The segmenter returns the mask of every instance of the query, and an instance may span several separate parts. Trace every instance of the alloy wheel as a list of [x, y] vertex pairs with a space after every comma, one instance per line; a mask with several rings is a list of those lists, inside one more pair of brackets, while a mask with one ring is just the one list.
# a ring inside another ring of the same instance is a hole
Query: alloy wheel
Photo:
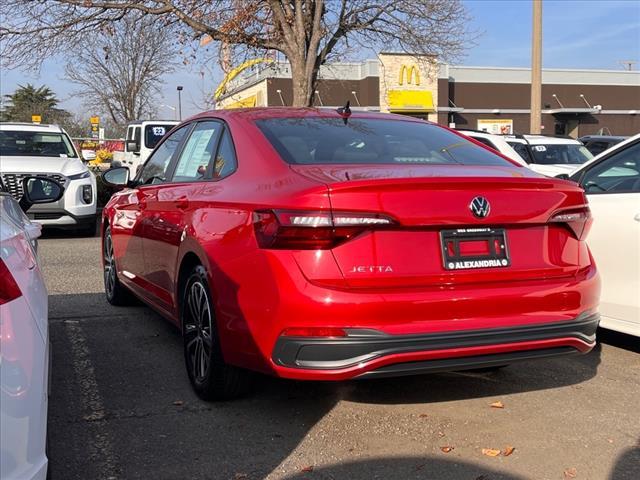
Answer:
[[184, 324], [185, 347], [190, 369], [194, 381], [199, 382], [203, 382], [207, 377], [213, 344], [212, 333], [212, 323], [211, 312], [205, 286], [201, 282], [196, 280], [187, 289]]
[[106, 295], [110, 298], [113, 296], [116, 280], [116, 272], [115, 259], [114, 257], [111, 233], [107, 232], [104, 239], [103, 257], [104, 263], [104, 279]]

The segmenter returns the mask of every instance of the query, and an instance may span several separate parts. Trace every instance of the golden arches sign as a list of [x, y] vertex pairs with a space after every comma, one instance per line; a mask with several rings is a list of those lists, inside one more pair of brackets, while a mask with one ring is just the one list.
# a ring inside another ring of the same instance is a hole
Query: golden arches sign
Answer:
[[403, 64], [400, 69], [399, 74], [398, 84], [403, 85], [406, 77], [406, 83], [411, 84], [420, 85], [420, 71], [416, 65], [407, 66], [406, 64]]

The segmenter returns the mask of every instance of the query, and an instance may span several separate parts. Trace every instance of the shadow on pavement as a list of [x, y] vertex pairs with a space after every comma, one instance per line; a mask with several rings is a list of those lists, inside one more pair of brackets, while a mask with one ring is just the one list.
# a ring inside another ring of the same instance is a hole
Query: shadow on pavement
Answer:
[[602, 328], [599, 328], [597, 334], [599, 342], [614, 346], [637, 353], [640, 353], [640, 338], [630, 335]]
[[620, 455], [609, 477], [609, 480], [637, 480], [640, 476], [640, 439], [638, 439], [637, 446], [629, 449]]
[[[210, 404], [199, 400], [191, 390], [184, 367], [181, 338], [177, 329], [145, 306], [118, 308], [109, 305], [101, 294], [51, 295], [51, 337], [53, 354], [52, 385], [49, 413], [51, 463], [55, 478], [75, 479], [96, 478], [263, 478], [273, 472], [296, 448], [314, 426], [342, 399], [374, 404], [428, 403], [554, 388], [586, 381], [595, 375], [600, 361], [599, 347], [589, 355], [517, 364], [493, 374], [459, 373], [335, 383], [289, 381], [261, 376], [255, 376], [255, 391], [246, 398], [231, 402]], [[289, 478], [430, 478], [517, 479], [452, 459], [396, 457], [340, 464]], [[239, 471], [248, 477], [235, 477]]]

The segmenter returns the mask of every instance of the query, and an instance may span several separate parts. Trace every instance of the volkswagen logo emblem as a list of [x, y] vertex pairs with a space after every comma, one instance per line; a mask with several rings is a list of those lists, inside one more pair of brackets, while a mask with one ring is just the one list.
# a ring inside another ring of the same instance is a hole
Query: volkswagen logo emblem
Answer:
[[473, 198], [469, 206], [470, 209], [474, 216], [478, 218], [484, 218], [488, 216], [490, 212], [490, 204], [486, 198], [479, 196], [475, 196], [477, 197]]

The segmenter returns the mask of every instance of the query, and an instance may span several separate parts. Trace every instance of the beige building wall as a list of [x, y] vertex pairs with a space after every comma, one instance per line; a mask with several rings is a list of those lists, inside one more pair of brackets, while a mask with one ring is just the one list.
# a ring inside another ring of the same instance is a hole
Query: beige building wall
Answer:
[[257, 83], [230, 96], [224, 98], [217, 103], [216, 108], [221, 109], [229, 108], [252, 107], [261, 107], [268, 106], [267, 87], [267, 78]]
[[[405, 113], [419, 115], [423, 115], [432, 121], [437, 121], [438, 80], [439, 66], [433, 57], [398, 53], [380, 53], [378, 57], [380, 62], [380, 111], [387, 112], [393, 110], [389, 96], [402, 92], [430, 91], [433, 99], [433, 108], [428, 110], [418, 108], [401, 111]], [[412, 68], [413, 66], [414, 71], [412, 78], [408, 78]], [[415, 72], [419, 74], [419, 84], [418, 84]]]

